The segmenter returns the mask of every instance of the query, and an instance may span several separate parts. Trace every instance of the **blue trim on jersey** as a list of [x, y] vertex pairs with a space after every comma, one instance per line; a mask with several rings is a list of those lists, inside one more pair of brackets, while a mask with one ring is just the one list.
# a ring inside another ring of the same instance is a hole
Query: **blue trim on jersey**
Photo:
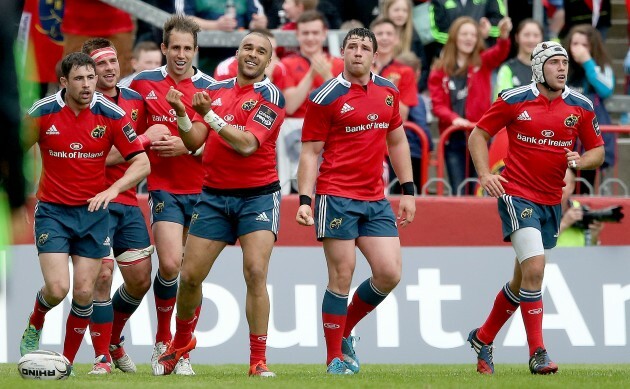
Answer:
[[223, 89], [223, 88], [227, 89], [231, 89], [235, 86], [236, 78], [232, 78], [227, 80], [221, 81], [217, 81], [208, 85], [205, 89], [214, 91], [215, 90]]
[[208, 75], [203, 74], [198, 78], [193, 80], [192, 82], [195, 87], [199, 89], [205, 89], [211, 85], [216, 82], [216, 80]]
[[594, 112], [594, 108], [591, 101], [585, 96], [571, 89], [568, 94], [564, 99], [564, 100], [567, 105], [576, 106], [580, 107], [589, 111]]
[[99, 93], [90, 108], [91, 112], [96, 115], [100, 115], [112, 119], [116, 120], [120, 119], [124, 117], [126, 113], [118, 106]]
[[373, 81], [375, 85], [384, 87], [388, 87], [398, 91], [398, 89], [392, 82], [385, 78], [381, 76], [374, 74]]
[[150, 70], [144, 70], [134, 77], [134, 80], [143, 80], [156, 81], [160, 81], [165, 79], [165, 77], [162, 71], [162, 67]]
[[60, 111], [64, 107], [59, 104], [57, 100], [56, 95], [51, 95], [34, 103], [30, 110], [28, 111], [28, 115], [34, 118], [56, 113]]
[[500, 93], [500, 97], [508, 104], [515, 104], [534, 100], [539, 96], [532, 91], [531, 83], [527, 85], [517, 87], [504, 90]]
[[120, 97], [121, 97], [125, 100], [143, 100], [142, 96], [139, 93], [132, 89], [127, 87], [122, 86], [118, 86], [120, 93]]
[[280, 90], [272, 83], [268, 82], [254, 89], [255, 92], [260, 94], [264, 100], [276, 105], [280, 108], [284, 108], [285, 104], [285, 99]]
[[349, 87], [342, 84], [337, 78], [332, 78], [334, 79], [329, 80], [323, 84], [318, 88], [311, 92], [309, 96], [309, 100], [316, 104], [321, 105], [328, 105], [334, 102], [338, 98], [348, 93], [350, 89]]

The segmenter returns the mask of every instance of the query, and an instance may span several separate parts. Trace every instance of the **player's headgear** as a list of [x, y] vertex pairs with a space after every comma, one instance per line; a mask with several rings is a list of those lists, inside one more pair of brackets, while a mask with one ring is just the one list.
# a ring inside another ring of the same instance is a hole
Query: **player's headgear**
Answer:
[[551, 41], [546, 41], [538, 44], [533, 51], [531, 57], [532, 77], [532, 81], [542, 84], [551, 90], [544, 77], [543, 67], [546, 61], [550, 58], [556, 56], [563, 56], [568, 59], [568, 55], [566, 51], [559, 43]]

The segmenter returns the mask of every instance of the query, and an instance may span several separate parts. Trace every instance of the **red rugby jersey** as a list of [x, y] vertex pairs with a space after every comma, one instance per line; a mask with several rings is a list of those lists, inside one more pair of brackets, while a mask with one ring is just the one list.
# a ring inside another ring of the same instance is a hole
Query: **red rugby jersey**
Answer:
[[42, 201], [73, 206], [86, 205], [88, 199], [108, 188], [105, 178], [105, 159], [112, 146], [116, 147], [126, 160], [143, 151], [134, 129], [123, 110], [96, 91], [89, 106], [77, 115], [64, 103], [65, 88], [56, 94], [37, 101], [28, 112], [27, 120], [38, 129], [39, 137], [38, 142], [41, 154], [43, 167], [37, 194], [37, 198]]
[[[184, 93], [182, 100], [186, 108], [186, 112], [191, 119], [195, 113], [192, 107], [192, 98], [195, 92], [203, 90], [215, 80], [211, 77], [196, 69], [192, 77], [177, 83], [167, 74], [166, 65], [156, 69], [143, 71], [136, 76], [130, 84], [130, 88], [136, 91], [144, 98], [146, 110], [147, 128], [155, 124], [163, 124], [169, 128], [173, 136], [179, 136], [176, 120], [176, 114], [174, 110], [166, 100], [166, 95], [171, 86]], [[173, 194], [196, 194], [201, 192], [203, 177], [203, 170], [200, 158], [188, 154], [175, 157], [160, 157], [153, 151], [148, 152], [151, 163], [151, 174], [147, 177], [148, 191], [163, 190]]]
[[310, 93], [302, 134], [302, 142], [315, 141], [324, 141], [323, 162], [321, 163], [315, 193], [339, 196], [359, 200], [376, 201], [384, 198], [383, 176], [383, 161], [387, 151], [386, 140], [387, 133], [401, 126], [402, 122], [399, 112], [399, 92], [391, 82], [384, 78], [373, 74], [366, 88], [360, 85], [348, 82], [341, 74]]
[[414, 72], [412, 68], [395, 60], [393, 60], [382, 68], [379, 75], [389, 80], [398, 88], [400, 95], [400, 102], [409, 107], [417, 106], [418, 102], [418, 91]]
[[[282, 90], [286, 90], [288, 88], [297, 86], [310, 69], [310, 60], [299, 54], [294, 54], [282, 59], [281, 62], [286, 67], [286, 76], [280, 81], [276, 82]], [[328, 56], [332, 63], [331, 73], [335, 76], [343, 72], [344, 64], [343, 59]], [[301, 118], [305, 117], [307, 103], [307, 99], [290, 117], [297, 118]], [[321, 86], [324, 82], [323, 78], [317, 74], [313, 79], [312, 86], [312, 90], [313, 90]]]
[[[131, 89], [123, 87], [117, 87], [118, 91], [118, 95], [116, 101], [111, 97], [104, 95], [104, 97], [115, 103], [126, 112], [127, 117], [134, 127], [138, 136], [146, 131], [146, 122], [144, 102], [141, 95]], [[114, 165], [106, 167], [106, 180], [108, 185], [112, 184], [123, 176], [129, 165], [125, 163]], [[138, 202], [136, 196], [137, 192], [135, 186], [119, 194], [112, 202], [128, 205], [137, 206]]]
[[507, 194], [524, 198], [539, 204], [552, 205], [560, 204], [567, 165], [565, 148], [574, 149], [578, 137], [587, 151], [604, 144], [591, 101], [584, 96], [566, 87], [560, 97], [550, 101], [538, 91], [535, 83], [530, 84], [504, 91], [476, 125], [493, 136], [505, 126], [508, 134], [509, 146], [502, 175], [509, 181], [502, 184]]
[[210, 85], [206, 90], [213, 100], [211, 109], [229, 124], [242, 131], [248, 131], [258, 139], [259, 147], [256, 152], [246, 158], [239, 154], [197, 114], [193, 120], [203, 122], [209, 130], [203, 157], [203, 163], [205, 172], [204, 186], [216, 189], [240, 189], [261, 187], [278, 181], [276, 166], [276, 142], [285, 114], [284, 106], [285, 102], [282, 92], [266, 77], [260, 82], [242, 87], [233, 79]]

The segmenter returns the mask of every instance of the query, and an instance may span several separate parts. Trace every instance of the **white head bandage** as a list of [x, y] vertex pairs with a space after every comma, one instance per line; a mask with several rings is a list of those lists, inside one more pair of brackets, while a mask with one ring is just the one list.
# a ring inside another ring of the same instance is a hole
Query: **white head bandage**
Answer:
[[551, 41], [546, 41], [538, 44], [535, 48], [531, 56], [532, 77], [532, 81], [546, 85], [543, 69], [545, 62], [550, 58], [556, 56], [563, 56], [568, 59], [568, 55], [566, 51], [559, 43]]

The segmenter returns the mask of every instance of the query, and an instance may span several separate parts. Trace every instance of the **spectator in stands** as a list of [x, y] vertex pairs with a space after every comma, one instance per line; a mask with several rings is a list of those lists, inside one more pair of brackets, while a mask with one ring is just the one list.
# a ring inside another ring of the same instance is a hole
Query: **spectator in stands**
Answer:
[[339, 29], [345, 31], [349, 31], [355, 28], [363, 28], [364, 26], [361, 21], [360, 21], [356, 19], [352, 19], [345, 21], [340, 25]]
[[[459, 0], [432, 0], [430, 18], [432, 32], [435, 39], [432, 52], [432, 56], [439, 56], [442, 46], [446, 43], [449, 36], [448, 32], [452, 24], [459, 17], [467, 16], [478, 22], [481, 30], [483, 39], [490, 38], [498, 38], [500, 34], [498, 23], [507, 14], [502, 0], [471, 1]], [[486, 43], [493, 44], [494, 39]]]
[[102, 37], [111, 41], [117, 49], [121, 72], [121, 76], [126, 76], [132, 73], [131, 61], [134, 38], [134, 25], [130, 15], [126, 12], [99, 1], [65, 0], [63, 18], [61, 29], [64, 36], [64, 57], [70, 53], [80, 51], [83, 44], [86, 40], [96, 37]]
[[282, 30], [297, 30], [297, 21], [299, 18], [305, 11], [314, 10], [316, 9], [318, 4], [318, 0], [284, 0], [282, 7], [284, 11], [287, 22], [283, 25], [281, 27]]
[[128, 87], [135, 76], [142, 71], [154, 69], [162, 65], [162, 54], [158, 45], [151, 41], [138, 42], [134, 48], [131, 63], [134, 73], [120, 80], [119, 84], [125, 87]]
[[[599, 125], [611, 125], [612, 121], [604, 105], [604, 100], [614, 94], [615, 79], [610, 58], [605, 48], [599, 31], [587, 24], [583, 24], [572, 27], [565, 39], [565, 43], [569, 56], [569, 69], [567, 77], [567, 86], [585, 95], [592, 101]], [[605, 159], [600, 169], [604, 169], [614, 166], [616, 159], [616, 135], [611, 133], [602, 133], [605, 144]], [[590, 171], [580, 171], [580, 176], [586, 178], [591, 184], [595, 183], [596, 170]], [[583, 185], [578, 185], [578, 193], [587, 193]]]
[[509, 60], [500, 67], [498, 72], [493, 99], [496, 99], [498, 94], [503, 90], [528, 84], [532, 82], [531, 58], [531, 54], [538, 43], [542, 42], [543, 38], [543, 29], [540, 23], [532, 19], [525, 19], [521, 21], [516, 29], [515, 40], [517, 47], [517, 56]]
[[[551, 40], [557, 39], [559, 33], [564, 23], [564, 17], [563, 0], [543, 0], [543, 33], [544, 39]], [[507, 0], [507, 7], [509, 15], [512, 20], [513, 25], [518, 26], [524, 19], [533, 19], [533, 6], [534, 0]], [[517, 47], [513, 45], [510, 55], [510, 59], [517, 54], [516, 51]], [[515, 42], [514, 38], [515, 32], [513, 29], [511, 36], [512, 42]]]
[[[265, 72], [266, 76], [271, 79], [272, 83], [276, 79], [282, 79], [286, 73], [286, 69], [284, 65], [280, 63], [279, 59], [275, 51], [277, 48], [277, 42], [272, 32], [266, 29], [255, 29], [251, 31], [265, 36], [268, 38], [272, 45], [273, 50], [270, 64], [266, 67]], [[215, 70], [214, 78], [219, 81], [229, 79], [237, 76], [238, 68], [238, 63], [236, 55], [226, 59], [220, 63]]]
[[343, 70], [343, 59], [333, 57], [324, 51], [324, 42], [327, 36], [327, 25], [324, 17], [319, 11], [305, 11], [297, 21], [297, 38], [299, 46], [299, 53], [293, 54], [282, 59], [281, 63], [286, 67], [286, 76], [279, 80], [274, 79], [274, 83], [282, 90], [286, 100], [286, 111], [287, 117], [283, 123], [277, 145], [278, 155], [278, 170], [284, 194], [291, 193], [291, 188], [295, 189], [295, 177], [301, 144], [300, 140], [302, 127], [309, 93], [320, 86], [326, 81], [340, 74]]
[[[422, 188], [422, 180], [428, 178], [422, 176], [421, 165], [422, 158], [431, 158], [422, 154], [421, 141], [418, 135], [410, 129], [405, 131], [410, 148], [410, 152], [412, 163], [414, 184], [417, 189], [416, 193], [420, 193]], [[425, 134], [428, 141], [429, 151], [433, 151], [432, 135], [427, 122], [427, 109], [423, 98], [418, 92], [418, 104], [409, 109], [408, 121], [415, 123]], [[414, 79], [417, 84], [420, 77], [422, 64], [419, 58], [411, 52], [407, 52], [399, 55], [396, 59], [401, 63], [411, 67], [414, 72]], [[399, 185], [397, 184], [390, 188], [390, 193], [400, 193]], [[390, 177], [394, 177], [393, 173], [390, 169]]]
[[588, 24], [596, 27], [605, 40], [608, 31], [611, 26], [611, 0], [601, 0], [597, 1], [589, 0], [564, 0], [564, 24], [559, 35], [561, 39], [566, 37], [574, 26], [582, 24]]
[[[484, 51], [484, 43], [478, 23], [470, 17], [462, 17], [455, 20], [449, 30], [448, 37], [441, 56], [434, 65], [429, 76], [429, 91], [433, 106], [433, 111], [438, 120], [440, 133], [452, 126], [471, 128], [489, 108], [491, 103], [491, 73], [507, 56], [510, 48], [509, 33], [512, 27], [508, 16], [499, 22], [500, 33], [496, 45]], [[456, 132], [447, 141], [445, 149], [445, 163], [447, 168], [451, 190], [455, 193], [466, 177], [474, 177], [475, 173], [470, 158], [466, 158], [466, 137], [464, 132]]]
[[571, 169], [567, 169], [564, 180], [565, 184], [562, 193], [562, 217], [560, 222], [559, 233], [557, 243], [557, 247], [570, 247], [599, 245], [599, 238], [604, 225], [601, 221], [595, 220], [587, 226], [582, 227], [578, 222], [583, 221], [583, 209], [581, 204], [576, 200], [570, 199], [575, 189], [576, 173]]
[[[381, 15], [389, 19], [395, 24], [400, 38], [395, 52], [395, 56], [407, 51], [413, 52], [424, 63], [428, 63], [423, 46], [417, 33], [413, 25], [412, 14], [413, 5], [410, 0], [383, 0], [381, 7]], [[427, 81], [429, 72], [428, 68], [421, 73], [420, 80], [418, 84], [418, 88], [421, 92], [425, 90], [427, 86]]]
[[[138, 18], [137, 20], [136, 43], [147, 41], [151, 41], [159, 45], [162, 41], [163, 33], [162, 26], [155, 26]], [[179, 14], [183, 13], [183, 2], [178, 0], [143, 0], [143, 2], [148, 4], [170, 14]]]
[[[234, 6], [234, 10], [230, 10], [226, 5], [228, 1], [224, 0], [215, 1], [209, 0], [184, 0], [184, 13], [189, 16], [200, 26], [202, 30], [215, 30], [227, 32], [231, 32], [240, 29], [262, 29], [267, 28], [268, 21], [261, 4], [255, 0], [230, 0]], [[208, 74], [212, 74], [217, 63], [222, 59], [233, 55], [237, 47], [232, 48], [202, 47], [199, 51], [199, 68]]]

